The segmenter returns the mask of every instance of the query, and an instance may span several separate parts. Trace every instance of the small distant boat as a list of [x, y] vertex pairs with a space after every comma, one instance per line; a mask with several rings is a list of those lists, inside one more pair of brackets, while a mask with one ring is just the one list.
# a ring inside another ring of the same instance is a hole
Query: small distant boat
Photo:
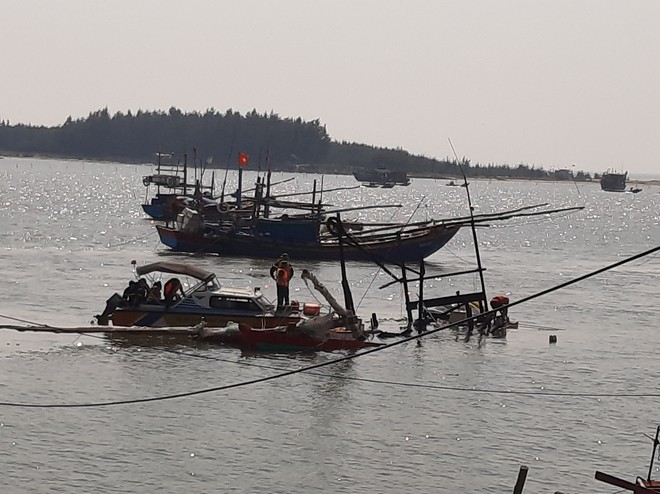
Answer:
[[359, 181], [370, 187], [379, 186], [385, 188], [391, 188], [397, 185], [408, 186], [411, 182], [406, 171], [393, 171], [383, 168], [378, 168], [374, 169], [368, 169], [357, 171], [353, 173], [354, 177]]
[[632, 193], [638, 193], [642, 191], [642, 189], [637, 187], [630, 187], [628, 191]]
[[613, 171], [609, 170], [602, 174], [600, 184], [602, 190], [612, 192], [625, 192], [626, 188], [627, 172], [620, 173]]
[[175, 220], [178, 214], [182, 212], [185, 207], [191, 206], [198, 201], [203, 206], [210, 206], [214, 211], [218, 203], [213, 197], [213, 185], [207, 186], [203, 185], [200, 180], [196, 180], [194, 184], [189, 183], [187, 156], [185, 154], [183, 164], [177, 163], [168, 163], [175, 158], [172, 153], [159, 153], [157, 155], [157, 169], [156, 174], [144, 176], [142, 181], [145, 187], [156, 186], [157, 193], [149, 202], [142, 205], [144, 212], [154, 220], [170, 222]]
[[447, 183], [446, 182], [446, 186], [463, 187], [465, 187], [470, 184], [464, 182], [462, 183], [456, 183], [456, 182], [452, 180]]

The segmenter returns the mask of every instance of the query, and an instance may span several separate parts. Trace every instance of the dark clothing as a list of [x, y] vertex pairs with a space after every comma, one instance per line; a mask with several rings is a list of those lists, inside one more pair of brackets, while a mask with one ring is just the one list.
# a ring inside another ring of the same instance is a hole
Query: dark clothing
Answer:
[[147, 300], [148, 290], [148, 286], [145, 279], [141, 279], [137, 282], [129, 281], [129, 285], [124, 291], [122, 297], [126, 302], [129, 307], [136, 307]]
[[277, 285], [277, 308], [281, 307], [285, 305], [290, 305], [289, 294], [289, 287], [287, 286]]
[[161, 283], [159, 282], [155, 282], [151, 289], [149, 291], [149, 295], [147, 301], [148, 302], [155, 303], [160, 302], [161, 298], [162, 298], [161, 289]]

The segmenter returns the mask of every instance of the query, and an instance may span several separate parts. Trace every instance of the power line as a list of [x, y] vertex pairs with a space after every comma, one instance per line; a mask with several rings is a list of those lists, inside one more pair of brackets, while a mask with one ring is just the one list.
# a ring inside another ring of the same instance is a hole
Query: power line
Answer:
[[[22, 408], [87, 408], [117, 406], [171, 400], [222, 391], [269, 381], [300, 373], [306, 372], [361, 356], [372, 351], [367, 351], [298, 369], [289, 370], [272, 375], [231, 384], [182, 393], [152, 397], [134, 399], [72, 404], [39, 404], [0, 402], [0, 406]], [[536, 390], [532, 391], [508, 390], [439, 385], [390, 381], [365, 378], [354, 378], [338, 375], [311, 373], [325, 377], [335, 377], [355, 381], [411, 388], [416, 388], [479, 394], [491, 394], [517, 396], [566, 397], [597, 398], [660, 398], [660, 393], [590, 393], [586, 392], [578, 393]], [[387, 346], [388, 348], [400, 343], [396, 342]], [[181, 352], [174, 352], [188, 356], [194, 356]], [[408, 339], [418, 339], [421, 334]]]

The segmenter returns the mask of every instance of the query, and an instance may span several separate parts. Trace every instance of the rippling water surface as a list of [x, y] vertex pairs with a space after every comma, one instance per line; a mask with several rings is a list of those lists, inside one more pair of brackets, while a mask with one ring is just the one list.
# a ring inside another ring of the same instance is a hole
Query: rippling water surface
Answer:
[[[343, 354], [292, 355], [246, 354], [231, 348], [169, 344], [144, 346], [99, 338], [0, 330], [0, 407], [1, 491], [9, 493], [46, 492], [397, 492], [511, 492], [520, 464], [531, 468], [524, 493], [571, 492], [605, 492], [609, 487], [592, 479], [597, 469], [630, 479], [646, 473], [652, 444], [643, 434], [653, 434], [660, 420], [658, 335], [659, 259], [652, 255], [511, 309], [511, 315], [521, 323], [505, 340], [465, 341], [462, 335], [449, 331], [309, 372], [238, 388], [163, 401], [101, 407], [33, 408], [6, 404], [80, 404], [148, 398], [216, 388], [335, 359]], [[214, 271], [228, 285], [261, 287], [271, 299], [276, 294], [267, 274], [271, 261], [169, 254], [140, 208], [146, 191], [140, 178], [152, 171], [149, 166], [7, 158], [0, 160], [0, 261], [3, 268], [0, 309], [3, 324], [43, 323], [58, 326], [86, 326], [114, 291], [121, 292], [131, 276], [131, 259], [143, 264], [160, 259], [187, 260]], [[515, 301], [660, 244], [660, 188], [648, 187], [640, 194], [601, 192], [597, 184], [473, 181], [470, 186], [476, 213], [497, 212], [545, 202], [551, 207], [585, 206], [581, 212], [495, 222], [478, 232], [489, 293], [506, 292]], [[344, 190], [325, 194], [324, 201], [343, 207], [399, 203], [402, 208], [382, 208], [344, 215], [371, 221], [404, 221], [467, 215], [465, 190], [440, 181], [415, 179], [410, 187]], [[363, 317], [378, 313], [382, 328], [396, 331], [404, 314], [400, 287], [378, 288], [391, 279], [369, 263], [351, 263], [348, 269], [354, 296]], [[429, 260], [427, 271], [442, 273], [474, 266], [471, 232], [464, 230]], [[338, 265], [292, 260], [298, 272], [306, 267], [338, 295], [340, 275]], [[475, 289], [476, 279], [438, 278], [427, 284], [426, 294]], [[314, 175], [299, 175], [276, 190], [280, 193], [311, 190]], [[325, 176], [325, 188], [356, 185], [352, 177]], [[296, 276], [293, 298], [308, 299], [314, 296]], [[557, 345], [547, 343], [550, 333], [558, 336]], [[235, 189], [235, 177], [228, 176], [229, 190]], [[274, 173], [274, 181], [290, 177]]]

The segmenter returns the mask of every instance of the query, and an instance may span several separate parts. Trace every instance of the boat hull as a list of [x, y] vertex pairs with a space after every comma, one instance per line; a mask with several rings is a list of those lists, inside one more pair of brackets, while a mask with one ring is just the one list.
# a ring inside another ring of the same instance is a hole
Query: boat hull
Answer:
[[[162, 243], [177, 252], [198, 253], [211, 253], [227, 256], [236, 256], [258, 258], [276, 258], [283, 252], [287, 252], [292, 259], [339, 261], [341, 257], [341, 248], [336, 240], [322, 240], [315, 242], [305, 242], [287, 241], [238, 233], [234, 234], [202, 234], [185, 232], [158, 225], [157, 229]], [[393, 238], [388, 239], [363, 237], [359, 238], [360, 247], [344, 244], [344, 258], [348, 260], [371, 261], [375, 258], [385, 262], [401, 263], [406, 262], [416, 262], [429, 256], [439, 250], [455, 236], [461, 226], [434, 225], [430, 227], [402, 235], [400, 240]]]
[[260, 329], [252, 327], [247, 324], [239, 324], [239, 332], [216, 331], [206, 333], [203, 339], [208, 342], [225, 344], [249, 350], [282, 352], [319, 351], [355, 350], [372, 347], [380, 346], [381, 343], [370, 341], [354, 339], [349, 331], [343, 328], [337, 328], [330, 331], [328, 337], [324, 339], [315, 338], [297, 331], [295, 326]]
[[118, 309], [111, 316], [113, 326], [130, 327], [134, 326], [151, 327], [191, 327], [204, 323], [210, 327], [224, 327], [230, 322], [240, 322], [261, 328], [270, 328], [298, 322], [301, 318], [296, 315], [283, 316], [273, 315], [261, 315], [221, 314], [200, 311], [192, 312], [180, 312], [173, 310], [143, 310], [138, 309]]
[[405, 171], [392, 171], [384, 169], [376, 169], [372, 170], [365, 170], [355, 171], [353, 174], [356, 180], [372, 184], [387, 185], [392, 187], [395, 185], [410, 185], [410, 180]]
[[605, 173], [602, 175], [600, 184], [602, 190], [612, 192], [625, 192], [626, 188], [627, 172], [625, 173]]
[[142, 207], [144, 212], [151, 218], [155, 220], [164, 221], [173, 221], [176, 217], [176, 213], [167, 213], [164, 206], [161, 204], [143, 204]]

